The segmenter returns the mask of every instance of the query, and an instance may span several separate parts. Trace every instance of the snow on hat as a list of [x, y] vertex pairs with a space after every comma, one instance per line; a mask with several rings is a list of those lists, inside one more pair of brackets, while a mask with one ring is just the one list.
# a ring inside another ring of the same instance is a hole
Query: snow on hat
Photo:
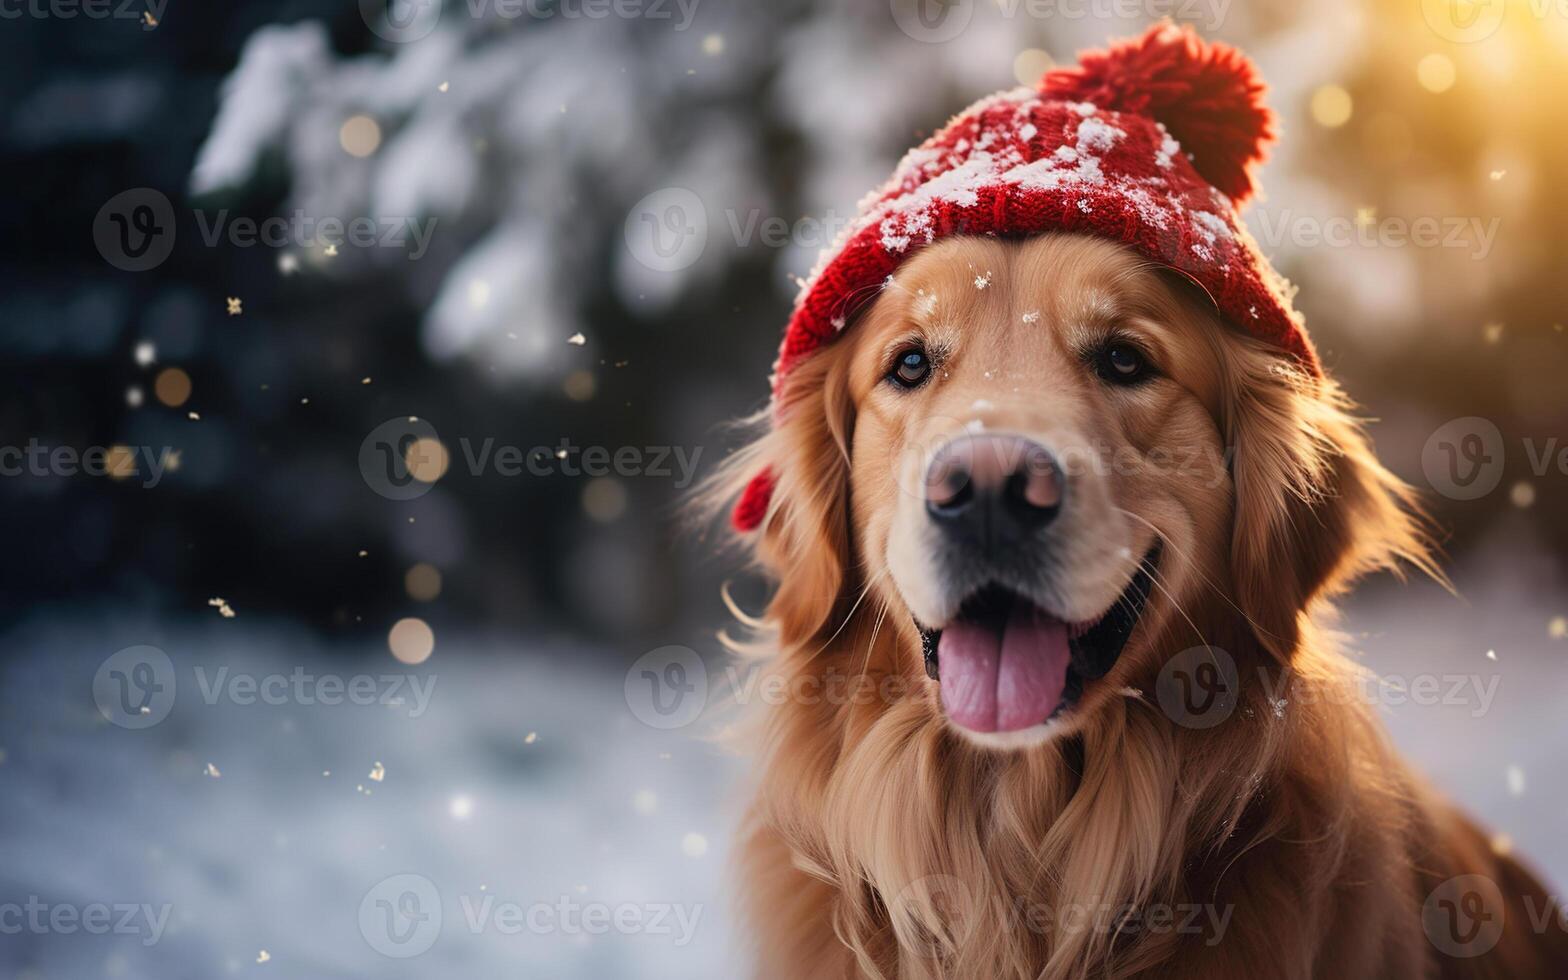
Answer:
[[[1237, 327], [1285, 350], [1313, 374], [1321, 373], [1314, 350], [1290, 301], [1290, 291], [1247, 233], [1236, 211], [1255, 191], [1253, 171], [1274, 136], [1272, 114], [1262, 103], [1264, 87], [1253, 64], [1234, 47], [1205, 43], [1189, 29], [1162, 22], [1142, 36], [1081, 54], [1077, 67], [1051, 70], [1034, 89], [1021, 88], [984, 98], [953, 118], [944, 128], [905, 156], [888, 183], [861, 201], [855, 220], [823, 255], [798, 296], [773, 371], [775, 412], [784, 379], [796, 364], [837, 337], [903, 261], [937, 239], [958, 234], [1021, 237], [1048, 232], [1080, 232], [1121, 241], [1147, 258], [1182, 274], [1205, 290], [1223, 316]], [[751, 480], [731, 516], [737, 530], [752, 531], [766, 518], [774, 477], [766, 469]]]

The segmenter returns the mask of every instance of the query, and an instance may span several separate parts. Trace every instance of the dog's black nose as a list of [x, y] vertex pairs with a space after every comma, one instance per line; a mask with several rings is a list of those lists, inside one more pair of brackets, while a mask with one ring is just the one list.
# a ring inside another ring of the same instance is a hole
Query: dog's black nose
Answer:
[[962, 436], [942, 446], [932, 458], [925, 477], [926, 510], [936, 524], [986, 547], [1040, 529], [1052, 521], [1062, 506], [1064, 478], [1055, 458], [1044, 446], [1016, 435], [977, 434]]

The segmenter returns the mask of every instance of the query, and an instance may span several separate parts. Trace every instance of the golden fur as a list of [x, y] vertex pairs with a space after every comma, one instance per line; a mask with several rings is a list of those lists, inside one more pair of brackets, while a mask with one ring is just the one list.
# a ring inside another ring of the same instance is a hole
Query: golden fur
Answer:
[[[1359, 977], [1364, 978], [1568, 976], [1562, 930], [1533, 934], [1522, 898], [1545, 902], [1541, 886], [1412, 774], [1390, 747], [1324, 621], [1330, 600], [1363, 573], [1405, 562], [1435, 574], [1411, 491], [1379, 464], [1335, 383], [1303, 375], [1282, 355], [1218, 322], [1202, 294], [1112, 242], [1061, 234], [1022, 241], [949, 238], [914, 256], [844, 337], [790, 373], [776, 418], [707, 488], [710, 504], [730, 499], [761, 464], [779, 478], [768, 519], [749, 546], [778, 584], [753, 643], [786, 690], [826, 690], [829, 676], [859, 681], [872, 697], [787, 697], [759, 719], [759, 784], [739, 858], [759, 976], [789, 978]], [[1045, 739], [1014, 747], [975, 743], [946, 722], [934, 682], [925, 678], [911, 608], [931, 571], [912, 568], [903, 531], [909, 459], [977, 418], [989, 426], [1050, 434], [1118, 464], [1085, 468], [1109, 504], [1079, 563], [1089, 584], [1127, 572], [1115, 558], [1164, 542], [1155, 594], [1115, 667]], [[1497, 881], [1508, 903], [1505, 934], [1487, 956], [1443, 955], [1422, 930], [1422, 904], [1438, 882], [1472, 872]], [[1207, 646], [1228, 652], [1240, 683], [1234, 713], [1205, 730], [1175, 723], [1155, 697], [1161, 668], [1177, 652]], [[1085, 369], [1078, 348], [1114, 323], [1152, 348], [1162, 377], [1138, 390], [1112, 390]], [[940, 354], [932, 383], [909, 393], [881, 383], [891, 351], [912, 335]], [[1154, 916], [1198, 909], [1203, 924], [1180, 930]]]

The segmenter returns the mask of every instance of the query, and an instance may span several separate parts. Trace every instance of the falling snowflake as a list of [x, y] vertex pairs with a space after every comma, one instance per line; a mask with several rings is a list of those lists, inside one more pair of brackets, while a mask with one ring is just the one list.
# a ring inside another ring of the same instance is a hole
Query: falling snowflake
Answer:
[[1506, 768], [1506, 780], [1510, 795], [1517, 797], [1523, 795], [1526, 785], [1525, 774], [1522, 768], [1516, 765], [1511, 765]]
[[227, 297], [226, 300], [228, 315], [233, 316], [241, 315], [242, 311], [242, 302], [240, 298], [236, 297]]
[[376, 782], [380, 782], [384, 781], [386, 773], [384, 765], [380, 761], [376, 761], [372, 769], [368, 775], [368, 778]]
[[222, 617], [228, 619], [233, 618], [237, 615], [226, 599], [219, 597], [213, 597], [208, 600], [209, 606], [217, 609]]
[[204, 770], [204, 774], [209, 777], [215, 779], [221, 778], [221, 773], [216, 765], [210, 762], [208, 762]]
[[580, 331], [568, 338], [567, 343], [576, 346], [584, 346], [586, 342], [585, 336]]
[[1041, 315], [1038, 310], [1032, 310], [1023, 314], [1021, 318], [1022, 322], [1026, 324], [1030, 324], [1037, 323], [1040, 319]]
[[992, 272], [988, 270], [982, 275], [977, 275], [974, 280], [974, 287], [979, 290], [984, 290], [990, 285], [992, 277]]

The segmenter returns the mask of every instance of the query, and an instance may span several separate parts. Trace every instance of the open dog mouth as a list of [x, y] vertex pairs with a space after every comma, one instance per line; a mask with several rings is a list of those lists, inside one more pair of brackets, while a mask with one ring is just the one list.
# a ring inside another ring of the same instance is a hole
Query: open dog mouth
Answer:
[[1081, 696], [1086, 683], [1104, 676], [1114, 666], [1147, 603], [1159, 554], [1158, 543], [1146, 554], [1124, 592], [1098, 619], [1078, 624], [1067, 623], [1038, 608], [1026, 598], [1000, 586], [986, 586], [966, 600], [955, 620], [939, 631], [920, 627], [927, 674], [940, 682], [942, 703], [949, 718], [962, 727], [980, 733], [1010, 732], [1045, 723], [1065, 711]]

